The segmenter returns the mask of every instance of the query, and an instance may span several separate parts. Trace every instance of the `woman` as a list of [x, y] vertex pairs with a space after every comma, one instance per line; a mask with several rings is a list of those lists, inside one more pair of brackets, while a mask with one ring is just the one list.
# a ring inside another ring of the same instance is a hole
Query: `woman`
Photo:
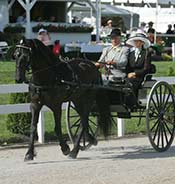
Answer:
[[126, 42], [127, 45], [131, 46], [130, 51], [128, 56], [127, 73], [128, 80], [132, 83], [134, 92], [137, 98], [138, 94], [138, 90], [140, 87], [142, 82], [143, 82], [145, 75], [149, 73], [151, 64], [151, 56], [148, 49], [149, 48], [151, 44], [149, 40], [143, 31], [139, 30], [138, 30], [131, 34], [131, 35], [127, 41]]

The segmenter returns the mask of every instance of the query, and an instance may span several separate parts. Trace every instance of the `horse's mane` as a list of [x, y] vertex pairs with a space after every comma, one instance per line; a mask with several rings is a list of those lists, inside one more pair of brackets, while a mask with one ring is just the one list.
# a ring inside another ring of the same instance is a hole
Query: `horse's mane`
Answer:
[[29, 40], [32, 50], [36, 57], [42, 57], [42, 59], [46, 60], [46, 61], [50, 63], [48, 64], [55, 64], [55, 62], [58, 62], [58, 58], [54, 55], [51, 49], [43, 44], [40, 40], [36, 39], [29, 39]]

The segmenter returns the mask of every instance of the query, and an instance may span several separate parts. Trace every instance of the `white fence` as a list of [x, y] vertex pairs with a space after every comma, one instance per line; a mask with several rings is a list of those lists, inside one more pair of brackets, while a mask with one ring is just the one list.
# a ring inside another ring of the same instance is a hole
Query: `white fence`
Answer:
[[[28, 103], [24, 103], [22, 104], [10, 104], [0, 105], [0, 114], [8, 114], [15, 113], [30, 112], [30, 104]], [[11, 84], [9, 85], [0, 85], [0, 94], [19, 93], [28, 92], [28, 85], [26, 84]], [[49, 110], [45, 105], [41, 110], [39, 118], [37, 130], [38, 130], [38, 142], [43, 143], [44, 143], [44, 131], [45, 133], [44, 126], [44, 112]], [[124, 135], [124, 120], [120, 118], [118, 118], [118, 136], [120, 137]], [[159, 81], [165, 81], [169, 83], [170, 84], [175, 84], [175, 77], [155, 77], [154, 79], [158, 80]], [[62, 108], [65, 109], [65, 105], [64, 103]]]

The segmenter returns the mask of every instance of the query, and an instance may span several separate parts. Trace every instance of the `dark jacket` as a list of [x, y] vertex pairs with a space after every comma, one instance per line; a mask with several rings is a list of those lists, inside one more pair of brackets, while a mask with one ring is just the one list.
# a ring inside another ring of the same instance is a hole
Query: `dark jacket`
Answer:
[[133, 72], [137, 73], [136, 74], [136, 78], [142, 80], [143, 80], [144, 76], [148, 73], [149, 73], [151, 66], [151, 56], [148, 50], [149, 49], [142, 49], [136, 61], [135, 54], [135, 50], [132, 48], [131, 47], [129, 54], [127, 68], [127, 74]]

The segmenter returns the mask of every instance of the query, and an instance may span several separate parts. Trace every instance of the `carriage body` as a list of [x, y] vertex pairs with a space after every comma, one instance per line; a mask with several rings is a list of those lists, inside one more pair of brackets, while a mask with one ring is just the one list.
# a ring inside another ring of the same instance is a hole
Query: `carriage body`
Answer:
[[[165, 151], [170, 147], [174, 138], [175, 126], [175, 104], [174, 93], [172, 88], [167, 82], [161, 81], [152, 80], [149, 73], [149, 78], [147, 75], [139, 90], [138, 97], [139, 98], [135, 98], [131, 85], [125, 81], [121, 80], [117, 80], [117, 82], [107, 82], [102, 85], [94, 87], [100, 92], [105, 92], [109, 98], [110, 104], [110, 109], [112, 121], [113, 121], [116, 128], [117, 128], [116, 118], [129, 119], [136, 117], [139, 119], [139, 125], [143, 117], [146, 121], [147, 134], [150, 142], [152, 146], [155, 150], [160, 152]], [[77, 119], [79, 115], [71, 102], [68, 102], [66, 112], [67, 128], [70, 139], [73, 143], [78, 133], [78, 130], [80, 125]], [[95, 103], [92, 107], [91, 112], [89, 116], [89, 128], [90, 132], [93, 136], [97, 136], [98, 132], [98, 114], [97, 109]], [[82, 139], [81, 148], [86, 149], [89, 145], [85, 135]]]

